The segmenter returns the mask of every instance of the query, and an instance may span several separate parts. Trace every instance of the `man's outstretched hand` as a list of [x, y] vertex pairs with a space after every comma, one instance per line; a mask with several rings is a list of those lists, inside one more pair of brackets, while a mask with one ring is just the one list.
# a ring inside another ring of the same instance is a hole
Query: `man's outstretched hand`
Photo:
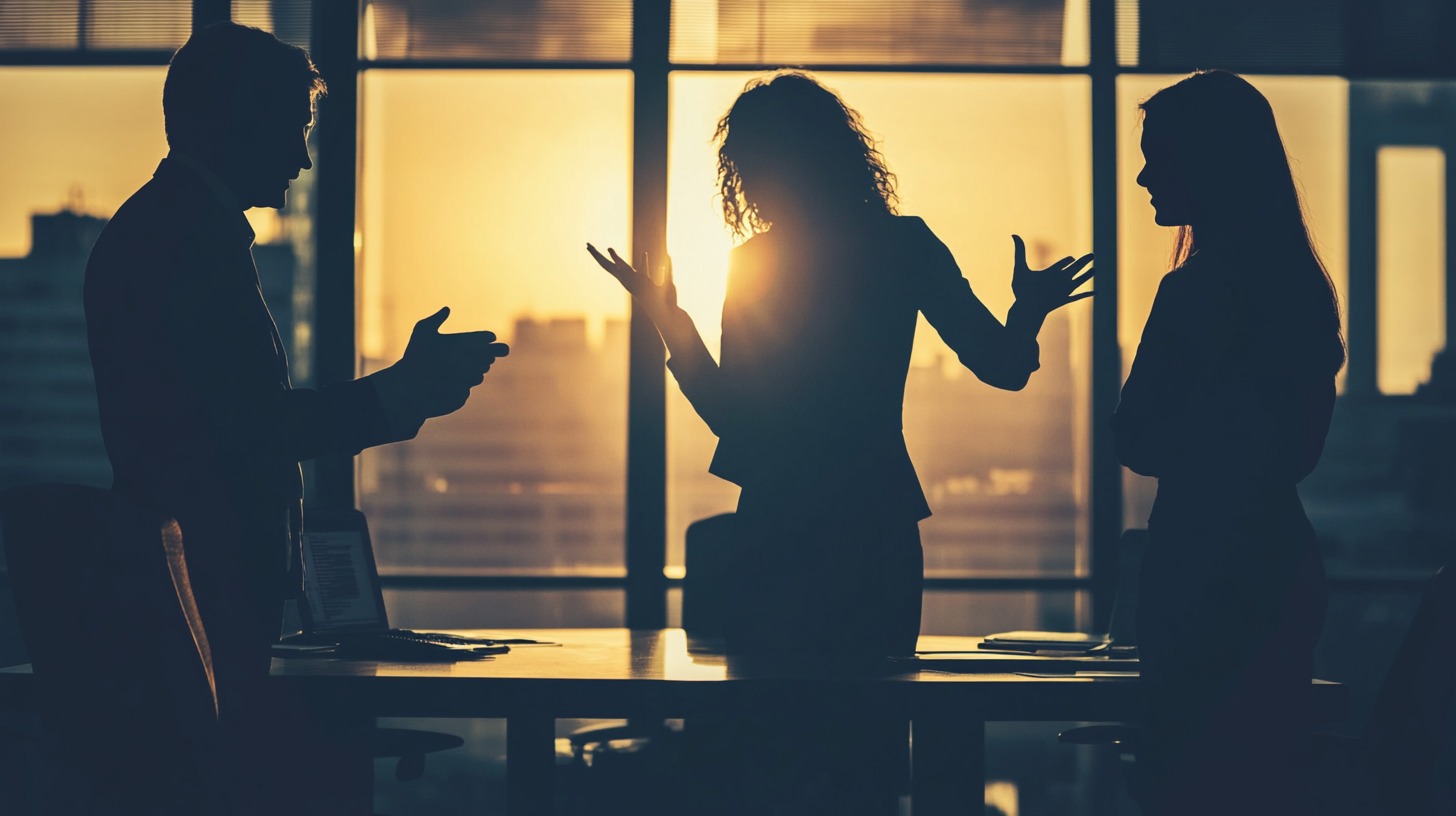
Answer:
[[504, 343], [496, 342], [496, 335], [489, 331], [481, 331], [445, 334], [438, 331], [449, 315], [449, 308], [445, 307], [416, 323], [403, 357], [394, 367], [400, 371], [400, 381], [407, 391], [404, 395], [422, 418], [441, 416], [457, 410], [465, 404], [472, 388], [482, 382], [484, 375], [498, 358], [509, 355], [509, 347]]

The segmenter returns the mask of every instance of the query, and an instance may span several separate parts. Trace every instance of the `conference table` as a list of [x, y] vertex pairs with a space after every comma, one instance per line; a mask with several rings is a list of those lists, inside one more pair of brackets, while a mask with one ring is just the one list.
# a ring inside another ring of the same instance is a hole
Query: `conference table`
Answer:
[[[275, 682], [358, 717], [431, 717], [504, 718], [507, 722], [507, 812], [513, 816], [548, 814], [552, 810], [556, 719], [671, 719], [744, 711], [853, 717], [875, 712], [910, 720], [912, 736], [912, 799], [915, 816], [977, 813], [983, 797], [986, 723], [993, 721], [1065, 721], [1120, 720], [1134, 716], [1140, 699], [1135, 661], [1100, 658], [1006, 654], [977, 650], [978, 638], [926, 636], [918, 642], [922, 660], [832, 659], [811, 655], [764, 657], [725, 656], [710, 643], [690, 639], [683, 630], [573, 629], [491, 630], [450, 630], [472, 636], [523, 638], [555, 644], [518, 646], [494, 659], [448, 663], [402, 663], [316, 657], [275, 658], [271, 669]], [[0, 707], [24, 705], [32, 693], [28, 665], [0, 670]], [[1314, 680], [1311, 690], [1321, 711], [1333, 719], [1344, 709], [1344, 688], [1338, 684]]]

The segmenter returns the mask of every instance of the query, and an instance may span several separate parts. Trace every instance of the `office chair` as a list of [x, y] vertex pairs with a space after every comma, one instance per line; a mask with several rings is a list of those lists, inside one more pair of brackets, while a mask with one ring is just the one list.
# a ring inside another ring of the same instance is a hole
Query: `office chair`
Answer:
[[[1415, 615], [1386, 674], [1363, 734], [1314, 733], [1315, 812], [1328, 816], [1432, 816], [1456, 813], [1456, 692], [1456, 574], [1456, 568], [1446, 564], [1428, 580]], [[1057, 735], [1061, 743], [1109, 745], [1134, 758], [1138, 748], [1138, 731], [1133, 725], [1103, 724], [1075, 728]]]
[[46, 750], [68, 777], [59, 794], [107, 803], [109, 812], [136, 813], [205, 812], [214, 806], [205, 780], [209, 772], [201, 763], [218, 720], [209, 645], [188, 582], [180, 532], [174, 520], [126, 501], [106, 489], [74, 485], [26, 485], [0, 491], [0, 515], [19, 624], [34, 674]]
[[[678, 777], [680, 754], [685, 747], [684, 732], [667, 721], [633, 721], [622, 725], [608, 724], [584, 727], [557, 741], [557, 762], [564, 799], [559, 810], [566, 815], [597, 812], [604, 801], [639, 814], [674, 813], [683, 808], [682, 792], [670, 789], [664, 782]], [[685, 532], [685, 572], [682, 595], [682, 622], [691, 650], [722, 651], [724, 589], [735, 514], [725, 513], [692, 522]]]
[[[633, 812], [644, 816], [696, 811], [702, 791], [692, 789], [690, 768], [718, 770], [723, 764], [723, 740], [716, 723], [691, 720], [679, 729], [674, 721], [647, 721], [582, 728], [557, 742], [557, 762], [566, 796], [561, 811], [565, 815], [605, 812], [601, 803], [610, 803], [611, 812]], [[685, 531], [685, 574], [682, 593], [682, 622], [690, 652], [722, 655], [728, 590], [732, 576], [736, 529], [736, 514], [724, 513], [694, 521]], [[908, 760], [898, 784], [905, 792], [909, 790]]]

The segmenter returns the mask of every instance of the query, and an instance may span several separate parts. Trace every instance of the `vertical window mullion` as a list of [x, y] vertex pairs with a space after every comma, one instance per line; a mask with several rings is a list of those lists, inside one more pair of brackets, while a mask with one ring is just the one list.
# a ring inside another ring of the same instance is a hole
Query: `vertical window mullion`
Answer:
[[[322, 385], [350, 380], [356, 376], [355, 263], [359, 72], [358, 53], [359, 9], [357, 4], [318, 0], [313, 7], [313, 57], [330, 88], [318, 114], [316, 166], [314, 170], [318, 202], [315, 220], [316, 270], [314, 362], [315, 382]], [[355, 507], [355, 461], [353, 457], [327, 457], [315, 461], [315, 488], [309, 498], [310, 507], [335, 509]]]
[[[656, 328], [633, 304], [630, 328], [626, 510], [627, 625], [632, 628], [662, 628], [667, 623], [666, 538], [666, 416], [664, 350]], [[632, 236], [634, 260], [646, 251], [656, 264], [665, 256], [667, 197], [668, 65], [670, 0], [636, 0], [633, 13], [633, 103]]]
[[1114, 452], [1109, 421], [1119, 399], [1122, 370], [1118, 333], [1118, 304], [1117, 97], [1116, 88], [1117, 72], [1115, 0], [1090, 0], [1092, 188], [1093, 241], [1098, 271], [1092, 305], [1091, 464], [1091, 576], [1093, 580], [1093, 615], [1097, 626], [1105, 626], [1115, 585], [1123, 513], [1121, 469]]
[[[212, 24], [229, 21], [231, 17], [231, 0], [192, 0], [192, 30], [196, 32]], [[86, 4], [82, 3], [83, 9]]]

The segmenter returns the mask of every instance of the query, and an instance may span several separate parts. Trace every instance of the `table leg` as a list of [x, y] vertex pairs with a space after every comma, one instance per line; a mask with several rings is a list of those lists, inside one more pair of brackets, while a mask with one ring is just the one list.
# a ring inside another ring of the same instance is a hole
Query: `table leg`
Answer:
[[511, 716], [507, 721], [507, 815], [512, 816], [550, 816], [554, 809], [553, 779], [555, 770], [555, 719], [549, 716], [532, 714]]
[[983, 813], [985, 778], [985, 723], [926, 718], [914, 720], [912, 728], [912, 816], [979, 816]]

